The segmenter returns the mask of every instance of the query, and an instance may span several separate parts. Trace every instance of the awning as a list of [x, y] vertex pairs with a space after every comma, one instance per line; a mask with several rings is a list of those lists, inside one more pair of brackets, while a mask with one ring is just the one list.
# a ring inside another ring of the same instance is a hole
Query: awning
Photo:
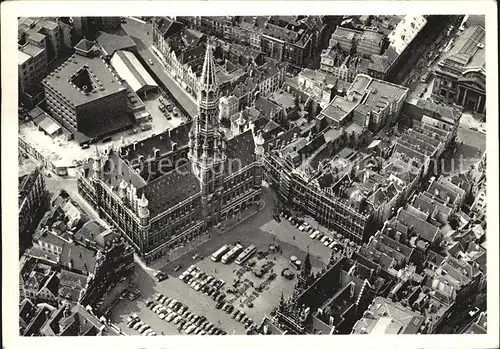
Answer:
[[49, 118], [50, 117], [45, 117], [39, 124], [38, 126], [46, 133], [50, 136], [54, 135], [55, 134], [61, 130], [60, 126]]

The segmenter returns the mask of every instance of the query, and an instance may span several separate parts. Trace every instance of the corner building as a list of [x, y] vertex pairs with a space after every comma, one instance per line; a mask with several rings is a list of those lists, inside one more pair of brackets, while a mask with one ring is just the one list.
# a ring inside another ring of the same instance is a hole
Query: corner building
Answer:
[[259, 135], [255, 142], [251, 129], [228, 140], [220, 132], [218, 126], [219, 93], [211, 47], [207, 47], [203, 66], [198, 103], [199, 113], [189, 129], [187, 124], [130, 145], [118, 144], [112, 149], [96, 153], [78, 175], [78, 190], [104, 219], [116, 228], [134, 247], [139, 254], [148, 262], [162, 255], [170, 249], [203, 233], [210, 227], [243, 211], [259, 205], [261, 198], [263, 139]]

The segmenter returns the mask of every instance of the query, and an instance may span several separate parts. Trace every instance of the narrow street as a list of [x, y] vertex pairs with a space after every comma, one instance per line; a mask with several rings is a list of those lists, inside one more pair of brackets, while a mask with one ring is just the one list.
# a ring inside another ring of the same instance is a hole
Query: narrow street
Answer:
[[[167, 73], [165, 68], [156, 54], [154, 54], [151, 48], [153, 44], [152, 37], [152, 24], [148, 23], [144, 24], [130, 19], [126, 23], [122, 23], [122, 27], [125, 31], [133, 40], [136, 44], [139, 57], [146, 69], [153, 73], [153, 78], [159, 82], [161, 86], [170, 92], [175, 99], [191, 117], [196, 116], [198, 111], [197, 105], [193, 98], [185, 90], [181, 88], [173, 78]], [[150, 59], [154, 64], [149, 64]]]

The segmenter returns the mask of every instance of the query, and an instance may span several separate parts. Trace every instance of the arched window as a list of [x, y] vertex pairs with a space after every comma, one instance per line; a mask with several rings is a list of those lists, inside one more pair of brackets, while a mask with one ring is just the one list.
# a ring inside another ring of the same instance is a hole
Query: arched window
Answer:
[[210, 91], [208, 95], [209, 100], [213, 100], [214, 98], [214, 92], [212, 91]]

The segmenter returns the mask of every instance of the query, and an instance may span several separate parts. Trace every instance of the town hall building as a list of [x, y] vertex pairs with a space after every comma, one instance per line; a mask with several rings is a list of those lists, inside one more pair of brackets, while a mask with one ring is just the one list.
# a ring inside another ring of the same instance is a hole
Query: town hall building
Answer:
[[228, 140], [219, 129], [218, 123], [219, 91], [216, 78], [212, 47], [208, 45], [204, 61], [198, 97], [198, 115], [193, 121], [161, 134], [127, 145], [122, 142], [111, 149], [95, 153], [78, 175], [78, 189], [81, 195], [95, 208], [99, 215], [121, 233], [148, 263], [169, 250], [205, 232], [211, 227], [251, 207], [260, 204], [262, 175], [261, 163], [264, 150], [262, 136], [255, 137], [250, 129]]

